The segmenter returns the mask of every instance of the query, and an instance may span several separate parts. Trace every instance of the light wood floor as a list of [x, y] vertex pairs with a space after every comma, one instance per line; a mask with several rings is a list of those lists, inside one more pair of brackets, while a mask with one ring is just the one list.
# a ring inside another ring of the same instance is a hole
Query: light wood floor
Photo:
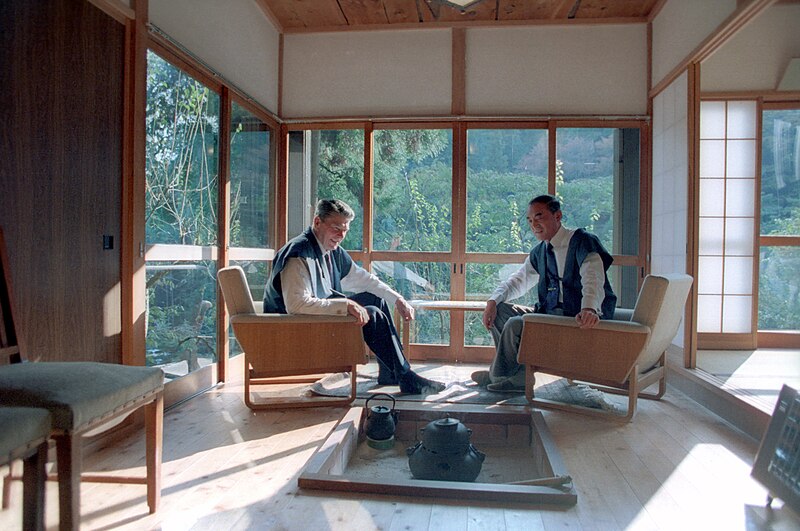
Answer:
[[781, 387], [785, 384], [800, 390], [800, 349], [758, 349], [754, 350], [722, 351], [718, 350], [699, 350], [697, 354], [697, 367], [717, 378], [731, 393], [751, 397], [764, 404], [763, 410], [771, 413], [774, 409]]
[[[776, 499], [771, 510], [765, 507], [766, 490], [748, 476], [758, 444], [672, 388], [660, 402], [642, 401], [635, 421], [626, 425], [571, 413], [543, 412], [546, 422], [576, 485], [578, 505], [565, 509], [519, 505], [347, 494], [327, 495], [298, 489], [296, 481], [305, 463], [343, 414], [345, 409], [322, 408], [311, 410], [254, 413], [243, 405], [241, 384], [233, 383], [205, 393], [168, 411], [164, 417], [163, 500], [158, 513], [148, 516], [143, 485], [82, 484], [82, 516], [84, 529], [226, 530], [231, 529], [308, 530], [426, 530], [585, 529], [589, 530], [648, 529], [683, 530], [800, 529], [800, 521]], [[143, 474], [144, 444], [140, 433], [87, 457], [88, 469]], [[0, 529], [20, 529], [21, 482], [14, 482], [11, 509], [0, 512]], [[57, 526], [57, 492], [54, 482], [47, 483], [47, 526]]]

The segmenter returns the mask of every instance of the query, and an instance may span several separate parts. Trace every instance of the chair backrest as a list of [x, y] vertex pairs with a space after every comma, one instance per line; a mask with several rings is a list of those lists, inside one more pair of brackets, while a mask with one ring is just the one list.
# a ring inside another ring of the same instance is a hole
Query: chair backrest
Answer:
[[240, 266], [231, 266], [219, 270], [217, 274], [218, 281], [223, 294], [224, 301], [230, 316], [245, 314], [255, 314], [256, 310], [244, 272]]
[[6, 251], [6, 247], [2, 229], [0, 226], [0, 365], [6, 365], [12, 363], [16, 363], [21, 361], [21, 350], [18, 341], [12, 310], [12, 300], [10, 271]]
[[693, 280], [691, 276], [684, 274], [661, 274], [647, 276], [644, 281], [638, 297], [631, 320], [650, 327], [651, 334], [648, 342], [639, 358], [639, 364], [642, 371], [650, 368], [667, 348], [676, 334], [684, 313], [685, 305]]

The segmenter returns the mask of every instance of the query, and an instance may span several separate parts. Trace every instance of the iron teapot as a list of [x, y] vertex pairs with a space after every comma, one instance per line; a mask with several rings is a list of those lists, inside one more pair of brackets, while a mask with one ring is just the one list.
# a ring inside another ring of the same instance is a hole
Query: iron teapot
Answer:
[[451, 481], [474, 481], [478, 475], [486, 456], [472, 445], [469, 440], [472, 431], [457, 419], [448, 417], [430, 422], [422, 431], [422, 440], [406, 450], [409, 457], [409, 466], [414, 477], [418, 479], [425, 479]]
[[[364, 427], [368, 445], [377, 449], [387, 449], [392, 447], [394, 443], [394, 435], [397, 423], [397, 413], [394, 409], [395, 403], [395, 399], [391, 395], [384, 393], [376, 393], [366, 400], [365, 407], [367, 411]], [[392, 404], [391, 408], [381, 405], [375, 405], [369, 408], [369, 402], [378, 397], [385, 397], [391, 400]]]

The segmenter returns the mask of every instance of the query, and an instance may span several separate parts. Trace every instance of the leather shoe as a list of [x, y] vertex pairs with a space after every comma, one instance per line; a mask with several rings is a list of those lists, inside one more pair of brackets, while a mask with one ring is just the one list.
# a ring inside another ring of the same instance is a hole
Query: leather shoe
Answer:
[[509, 379], [487, 385], [487, 390], [494, 392], [505, 393], [525, 393], [525, 386], [516, 384]]
[[484, 387], [491, 383], [490, 374], [489, 370], [480, 370], [472, 373], [471, 378], [475, 383], [482, 387]]
[[387, 373], [379, 372], [378, 381], [378, 385], [398, 385], [398, 379], [394, 373]]
[[444, 390], [446, 386], [442, 383], [422, 377], [411, 371], [407, 373], [401, 378], [399, 383], [401, 392], [405, 394], [435, 394]]

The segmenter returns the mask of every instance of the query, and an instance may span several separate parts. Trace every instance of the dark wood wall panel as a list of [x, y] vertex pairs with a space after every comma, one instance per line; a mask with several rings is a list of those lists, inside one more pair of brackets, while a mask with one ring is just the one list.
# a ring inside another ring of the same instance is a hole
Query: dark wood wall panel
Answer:
[[[7, 240], [21, 346], [29, 359], [121, 362], [120, 333], [120, 231], [123, 93], [124, 26], [87, 2], [77, 0], [3, 0], [0, 4], [0, 132], [0, 218]], [[113, 236], [114, 249], [103, 251], [103, 235]]]

